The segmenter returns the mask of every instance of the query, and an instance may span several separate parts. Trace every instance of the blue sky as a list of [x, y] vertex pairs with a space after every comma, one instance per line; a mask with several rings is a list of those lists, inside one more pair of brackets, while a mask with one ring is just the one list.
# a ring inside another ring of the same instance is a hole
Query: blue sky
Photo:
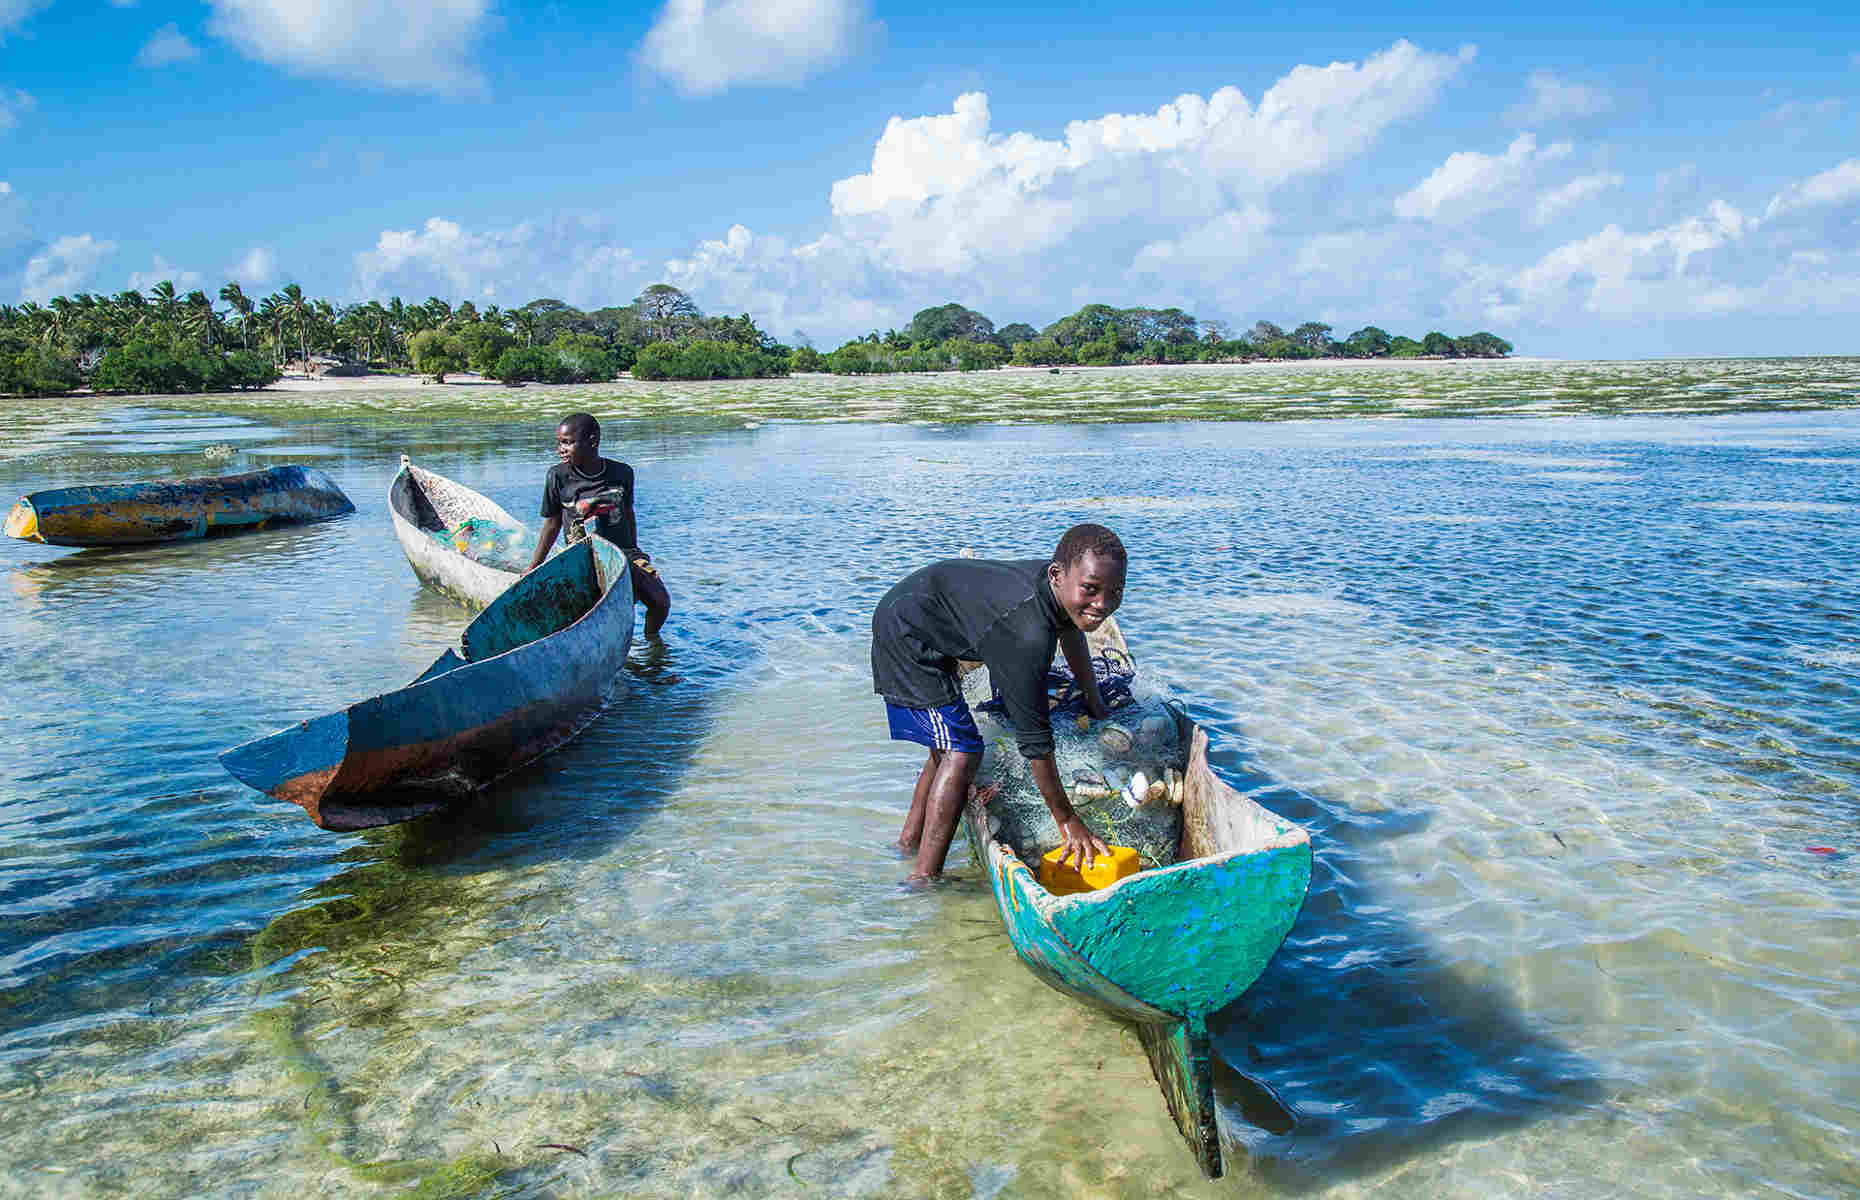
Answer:
[[624, 303], [654, 281], [684, 287], [707, 313], [748, 312], [778, 337], [828, 346], [953, 299], [1006, 323], [1045, 324], [1089, 302], [1182, 306], [1207, 321], [1331, 322], [1339, 336], [1371, 322], [1397, 333], [1494, 331], [1528, 354], [1567, 358], [1860, 352], [1860, 10], [1578, 2], [1502, 14], [1491, 4], [1285, 6], [894, 5], [863, 0], [674, 0], [666, 5], [516, 4], [484, 0], [0, 0], [0, 302], [148, 286], [162, 279], [213, 293], [230, 279], [259, 294], [293, 281], [331, 300], [437, 296], [513, 305], [548, 295], [585, 307]]

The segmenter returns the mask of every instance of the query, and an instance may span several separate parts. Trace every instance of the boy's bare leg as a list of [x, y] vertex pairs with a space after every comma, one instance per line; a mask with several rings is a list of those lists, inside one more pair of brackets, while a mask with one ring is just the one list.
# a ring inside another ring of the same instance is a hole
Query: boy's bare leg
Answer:
[[940, 751], [932, 748], [914, 786], [911, 805], [897, 843], [901, 851], [913, 854], [919, 849], [929, 794], [937, 769]]
[[929, 792], [912, 880], [929, 880], [940, 875], [973, 779], [981, 759], [981, 754], [950, 750], [940, 752], [940, 759]]

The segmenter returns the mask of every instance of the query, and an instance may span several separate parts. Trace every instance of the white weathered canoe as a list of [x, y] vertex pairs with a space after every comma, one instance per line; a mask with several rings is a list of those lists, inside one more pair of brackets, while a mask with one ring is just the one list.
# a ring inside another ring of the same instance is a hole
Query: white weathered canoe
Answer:
[[536, 533], [487, 497], [451, 479], [413, 464], [407, 454], [400, 457], [400, 468], [389, 487], [388, 500], [396, 534], [414, 572], [422, 583], [474, 606], [487, 606], [522, 575], [522, 566], [513, 559], [501, 565], [474, 560], [436, 537], [457, 529], [463, 522], [474, 518], [492, 523], [510, 534], [511, 542], [526, 557], [534, 545]]

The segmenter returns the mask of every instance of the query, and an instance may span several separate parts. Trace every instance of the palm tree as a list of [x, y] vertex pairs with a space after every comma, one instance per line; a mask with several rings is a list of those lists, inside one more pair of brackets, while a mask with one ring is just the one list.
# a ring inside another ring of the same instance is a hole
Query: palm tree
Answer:
[[227, 302], [238, 315], [243, 347], [249, 350], [249, 322], [254, 309], [254, 303], [245, 294], [237, 281], [226, 283], [219, 291], [219, 298]]
[[310, 309], [300, 286], [291, 282], [282, 289], [283, 302], [289, 315], [296, 324], [300, 341], [300, 364], [305, 373], [309, 373], [309, 359], [307, 343], [306, 315]]
[[184, 301], [185, 309], [182, 318], [183, 327], [192, 335], [199, 339], [209, 349], [218, 349], [223, 320], [203, 291], [195, 290], [188, 293]]
[[289, 307], [280, 295], [273, 294], [264, 298], [258, 307], [257, 315], [262, 327], [270, 331], [273, 348], [273, 365], [282, 365], [284, 349], [284, 331], [290, 319]]
[[518, 308], [508, 313], [513, 331], [520, 333], [524, 338], [526, 346], [533, 346], [537, 319], [536, 313], [527, 308]]
[[167, 279], [159, 282], [150, 289], [149, 298], [165, 327], [170, 330], [174, 327], [178, 306], [178, 301], [174, 284]]

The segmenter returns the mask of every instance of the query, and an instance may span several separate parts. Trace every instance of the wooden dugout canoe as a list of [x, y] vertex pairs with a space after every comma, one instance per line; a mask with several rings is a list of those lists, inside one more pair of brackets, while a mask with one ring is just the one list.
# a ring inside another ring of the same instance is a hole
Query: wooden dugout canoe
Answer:
[[599, 713], [620, 678], [633, 635], [634, 603], [628, 560], [619, 548], [594, 535], [546, 562], [493, 600], [464, 630], [458, 651], [448, 649], [411, 684], [222, 752], [220, 761], [234, 776], [259, 791], [299, 804], [326, 830], [353, 830], [402, 821], [436, 810], [568, 741]]
[[194, 539], [233, 529], [322, 520], [354, 512], [354, 505], [324, 472], [300, 465], [282, 465], [242, 474], [179, 480], [79, 486], [33, 492], [18, 500], [7, 518], [4, 532], [13, 537], [58, 546], [81, 547], [117, 546]]
[[[1189, 748], [1182, 803], [1183, 823], [1177, 862], [1137, 873], [1098, 891], [1061, 896], [1049, 893], [1013, 848], [993, 836], [985, 804], [972, 793], [963, 818], [976, 859], [985, 868], [1008, 937], [1024, 963], [1053, 988], [1135, 1024], [1173, 1117], [1206, 1176], [1221, 1176], [1223, 1164], [1214, 1098], [1208, 1016], [1238, 998], [1256, 980], [1285, 939], [1303, 905], [1313, 857], [1305, 830], [1240, 794], [1215, 776], [1207, 761], [1209, 735], [1179, 709], [1175, 709], [1181, 743]], [[987, 744], [979, 778], [987, 779], [987, 760], [1005, 727], [989, 713], [975, 714]], [[1113, 620], [1092, 636], [1094, 653], [1106, 643], [1122, 649], [1124, 639]]]
[[468, 520], [486, 522], [499, 530], [520, 556], [532, 551], [537, 535], [487, 497], [451, 479], [413, 464], [407, 455], [400, 456], [400, 468], [389, 486], [388, 503], [396, 535], [417, 578], [424, 584], [474, 606], [487, 606], [521, 576], [527, 561], [473, 559], [455, 548], [446, 537]]

